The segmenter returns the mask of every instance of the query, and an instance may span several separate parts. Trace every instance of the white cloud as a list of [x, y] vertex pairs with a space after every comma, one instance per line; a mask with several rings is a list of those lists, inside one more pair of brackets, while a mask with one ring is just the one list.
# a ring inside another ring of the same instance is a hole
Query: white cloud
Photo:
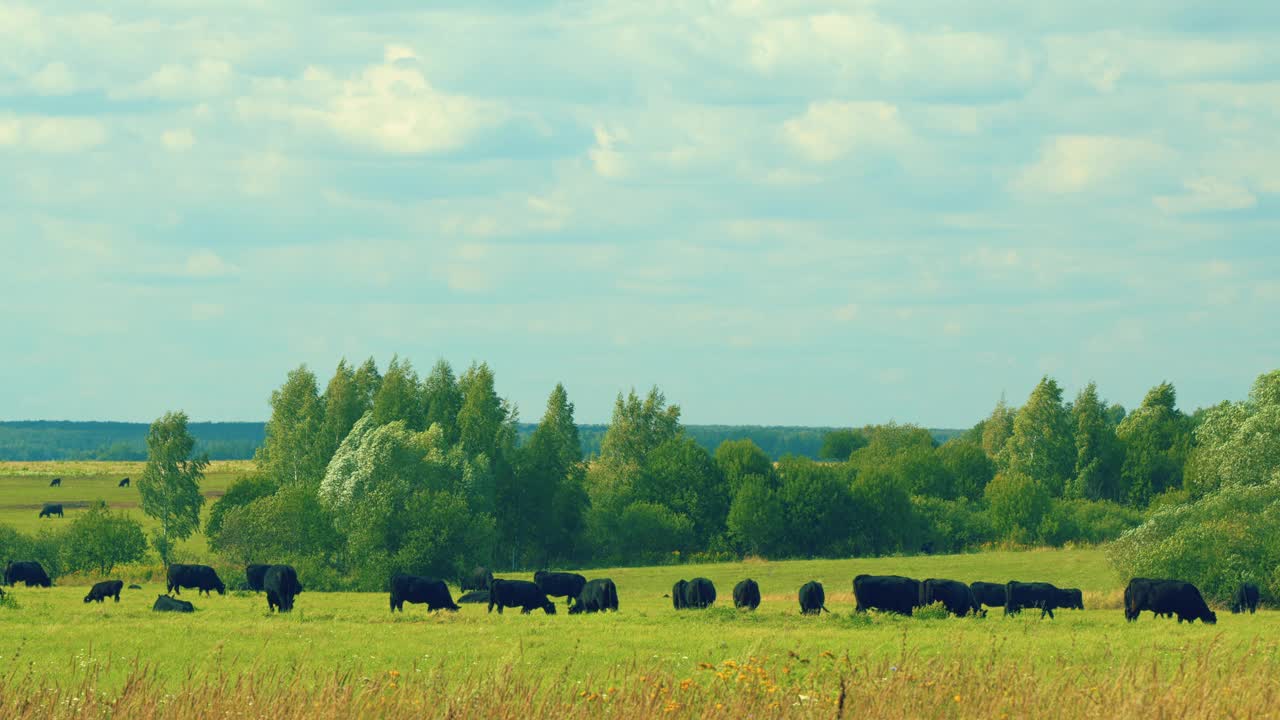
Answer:
[[81, 117], [13, 116], [7, 118], [0, 116], [0, 147], [5, 145], [32, 150], [36, 152], [54, 154], [83, 152], [103, 144], [107, 138], [106, 128], [97, 119]]
[[816, 102], [810, 104], [804, 114], [786, 121], [782, 127], [783, 138], [797, 151], [814, 163], [830, 163], [852, 152], [864, 150], [889, 150], [901, 144], [909, 135], [894, 105], [881, 102]]
[[1052, 194], [1068, 194], [1096, 190], [1115, 181], [1150, 172], [1171, 158], [1171, 151], [1158, 143], [1140, 138], [1088, 135], [1066, 135], [1052, 138], [1043, 144], [1037, 161], [1023, 170], [1013, 183], [1014, 189]]
[[222, 317], [225, 313], [225, 305], [217, 303], [193, 303], [191, 307], [191, 315], [192, 319], [197, 321], [214, 319]]
[[1175, 214], [1246, 209], [1256, 206], [1256, 197], [1244, 187], [1216, 177], [1202, 177], [1185, 182], [1184, 186], [1187, 192], [1181, 195], [1159, 196], [1154, 199], [1155, 205], [1165, 212]]
[[292, 162], [282, 154], [274, 150], [247, 155], [240, 162], [241, 191], [246, 195], [259, 197], [273, 195], [281, 191], [283, 179], [293, 172]]
[[191, 65], [167, 64], [155, 70], [144, 80], [128, 88], [112, 91], [111, 96], [117, 98], [200, 99], [222, 96], [231, 90], [234, 76], [232, 66], [225, 60], [205, 59]]
[[161, 142], [167, 150], [174, 152], [180, 152], [188, 150], [194, 145], [195, 141], [194, 135], [188, 128], [177, 129], [164, 131], [161, 136]]
[[600, 175], [607, 178], [617, 178], [623, 176], [627, 170], [627, 164], [622, 154], [616, 149], [616, 145], [621, 141], [625, 142], [628, 136], [625, 129], [612, 131], [598, 125], [594, 131], [596, 144], [589, 152], [589, 157], [596, 172]]
[[218, 277], [236, 273], [239, 269], [228, 263], [215, 253], [207, 249], [202, 249], [192, 254], [187, 260], [184, 269], [186, 275], [193, 277]]
[[59, 61], [47, 64], [30, 78], [30, 85], [38, 93], [42, 95], [65, 95], [75, 91], [77, 87], [76, 79], [67, 64]]

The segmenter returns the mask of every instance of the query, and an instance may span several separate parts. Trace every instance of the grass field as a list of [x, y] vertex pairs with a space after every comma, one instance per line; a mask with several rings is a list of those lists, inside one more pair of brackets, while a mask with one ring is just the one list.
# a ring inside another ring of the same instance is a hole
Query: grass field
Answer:
[[[125, 591], [121, 603], [83, 604], [84, 586], [7, 589], [12, 602], [0, 603], [0, 717], [236, 717], [607, 716], [756, 717], [773, 715], [887, 717], [1263, 717], [1280, 712], [1276, 676], [1280, 668], [1280, 615], [1233, 616], [1221, 611], [1216, 627], [1145, 618], [1126, 624], [1119, 609], [1122, 585], [1095, 548], [946, 556], [716, 564], [586, 571], [588, 577], [612, 577], [619, 586], [621, 612], [596, 616], [544, 615], [486, 614], [484, 606], [466, 605], [460, 612], [429, 614], [419, 605], [392, 616], [386, 593], [303, 593], [292, 615], [269, 615], [264, 596], [241, 593], [206, 598], [183, 594], [198, 607], [195, 615], [159, 615], [149, 610], [162, 585]], [[1033, 612], [1014, 618], [910, 618], [854, 613], [850, 579], [862, 572], [971, 580], [1043, 580], [1084, 589], [1087, 611], [1061, 611], [1055, 620], [1039, 620]], [[708, 576], [720, 591], [716, 608], [676, 613], [665, 596], [675, 579]], [[830, 615], [801, 617], [794, 593], [811, 578], [825, 584]], [[731, 587], [745, 576], [758, 580], [765, 598], [758, 613], [732, 610]], [[8, 508], [40, 493], [22, 484], [25, 476], [10, 465], [0, 481], [0, 505]], [[100, 486], [124, 468], [89, 469], [63, 490]]]

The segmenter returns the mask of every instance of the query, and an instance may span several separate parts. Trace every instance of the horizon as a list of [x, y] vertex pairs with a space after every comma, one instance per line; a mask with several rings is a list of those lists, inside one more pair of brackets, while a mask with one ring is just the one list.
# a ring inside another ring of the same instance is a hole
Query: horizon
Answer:
[[556, 382], [564, 382], [580, 424], [607, 424], [616, 393], [659, 387], [688, 424], [848, 428], [897, 420], [934, 428], [970, 428], [1003, 397], [1019, 406], [1044, 374], [1057, 378], [1068, 401], [1091, 379], [1105, 399], [1133, 409], [1152, 386], [1171, 381], [1184, 411], [1245, 397], [1255, 377], [1280, 365], [1280, 333], [1266, 330], [1280, 301], [1280, 153], [1277, 149], [1280, 6], [1203, 7], [1194, 2], [1013, 8], [1001, 3], [853, 4], [838, 11], [804, 2], [699, 4], [441, 3], [424, 10], [396, 0], [345, 8], [338, 3], [161, 7], [130, 0], [91, 13], [57, 0], [0, 7], [0, 38], [12, 55], [0, 92], [0, 282], [7, 351], [0, 354], [0, 415], [41, 420], [97, 416], [144, 423], [178, 408], [203, 421], [257, 422], [288, 371], [305, 362], [324, 384], [339, 360], [409, 358], [421, 374], [442, 356], [460, 373], [473, 359], [494, 369], [498, 391], [535, 422]]

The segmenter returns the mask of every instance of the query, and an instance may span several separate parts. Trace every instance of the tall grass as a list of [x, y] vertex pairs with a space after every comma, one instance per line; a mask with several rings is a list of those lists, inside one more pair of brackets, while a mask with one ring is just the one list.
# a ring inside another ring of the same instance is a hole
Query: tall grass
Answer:
[[447, 677], [440, 667], [386, 672], [373, 677], [336, 673], [309, 677], [282, 671], [192, 674], [176, 689], [167, 687], [147, 666], [134, 662], [123, 685], [100, 689], [101, 668], [74, 669], [79, 682], [56, 686], [33, 671], [11, 671], [0, 679], [0, 716], [12, 720], [104, 718], [185, 719], [203, 717], [325, 720], [331, 718], [504, 718], [693, 717], [728, 718], [758, 717], [957, 718], [1128, 718], [1273, 717], [1280, 713], [1280, 683], [1273, 682], [1280, 664], [1277, 644], [1256, 642], [1243, 652], [1213, 641], [1187, 653], [1175, 667], [1138, 663], [1112, 667], [1075, 665], [1066, 657], [1056, 673], [1028, 673], [1029, 657], [1004, 655], [997, 644], [981, 657], [921, 658], [906, 651], [895, 660], [824, 653], [702, 664], [687, 677], [632, 665], [575, 683], [560, 672], [531, 677], [510, 667], [478, 670], [461, 679]]

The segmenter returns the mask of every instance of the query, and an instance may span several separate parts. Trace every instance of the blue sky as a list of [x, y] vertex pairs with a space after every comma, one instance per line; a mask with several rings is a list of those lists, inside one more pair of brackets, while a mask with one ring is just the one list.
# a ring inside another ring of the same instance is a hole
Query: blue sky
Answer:
[[637, 2], [115, 2], [91, 12], [79, 1], [0, 4], [0, 109], [0, 418], [149, 420], [172, 408], [202, 420], [264, 419], [268, 394], [302, 361], [326, 380], [339, 358], [407, 356], [423, 371], [442, 356], [460, 370], [475, 359], [491, 363], [501, 391], [535, 421], [554, 382], [565, 382], [581, 422], [606, 421], [617, 391], [659, 385], [694, 423], [859, 424], [891, 420], [966, 427], [987, 413], [1003, 391], [1019, 403], [1046, 372], [1073, 394], [1092, 378], [1106, 398], [1134, 407], [1152, 384], [1173, 381], [1185, 409], [1245, 395], [1254, 376], [1280, 365], [1280, 4], [1140, 0], [1128, 3], [675, 1]]

